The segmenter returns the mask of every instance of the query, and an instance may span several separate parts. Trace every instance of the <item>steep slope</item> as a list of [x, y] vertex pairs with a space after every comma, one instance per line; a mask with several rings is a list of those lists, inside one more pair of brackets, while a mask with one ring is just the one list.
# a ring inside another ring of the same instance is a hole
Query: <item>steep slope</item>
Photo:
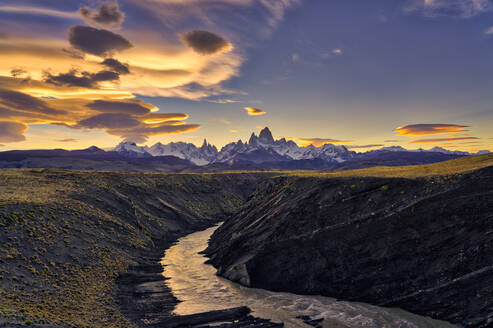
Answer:
[[262, 183], [239, 214], [229, 220], [213, 235], [207, 253], [221, 275], [248, 286], [299, 293], [318, 294], [349, 300], [402, 308], [420, 314], [470, 327], [488, 327], [493, 317], [491, 310], [493, 303], [492, 287], [493, 281], [493, 236], [490, 232], [493, 221], [493, 156], [489, 154], [424, 166], [393, 168], [379, 168], [337, 173], [296, 175], [273, 178]]
[[165, 245], [183, 234], [207, 227], [235, 212], [259, 180], [268, 176], [259, 174], [188, 174], [184, 175], [93, 172], [80, 172], [49, 170], [0, 170], [0, 325], [6, 322], [33, 323], [75, 327], [132, 327], [133, 323], [121, 314], [114, 280], [131, 265], [135, 265], [143, 257], [159, 253], [164, 249], [159, 245]]

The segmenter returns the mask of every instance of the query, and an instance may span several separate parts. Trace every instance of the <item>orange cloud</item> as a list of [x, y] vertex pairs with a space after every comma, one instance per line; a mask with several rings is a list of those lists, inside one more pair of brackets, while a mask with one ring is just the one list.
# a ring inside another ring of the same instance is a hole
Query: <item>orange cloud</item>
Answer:
[[311, 145], [318, 147], [331, 143], [350, 143], [355, 141], [347, 140], [339, 140], [327, 138], [288, 138], [286, 139], [291, 139], [300, 144], [300, 146], [305, 147]]
[[28, 129], [28, 126], [22, 123], [9, 121], [0, 121], [0, 142], [17, 142], [25, 140], [24, 132]]
[[198, 129], [201, 125], [193, 124], [184, 124], [189, 115], [182, 113], [156, 113], [160, 109], [155, 106], [138, 99], [112, 100], [98, 99], [92, 101], [78, 98], [66, 99], [45, 99], [34, 97], [24, 93], [7, 89], [0, 89], [0, 119], [6, 121], [0, 125], [0, 141], [5, 142], [23, 141], [25, 138], [23, 134], [27, 129], [27, 125], [38, 124], [53, 124], [69, 128], [90, 130], [101, 129], [111, 135], [119, 136], [125, 139], [140, 142], [146, 141], [148, 137], [163, 134], [181, 133]]
[[411, 137], [416, 136], [433, 135], [451, 133], [457, 133], [470, 131], [465, 129], [470, 126], [451, 124], [414, 124], [398, 127], [392, 131], [395, 132], [399, 135], [403, 135]]
[[162, 123], [168, 121], [185, 120], [189, 117], [187, 114], [179, 113], [151, 113], [142, 117], [142, 121], [145, 123], [152, 124]]
[[438, 143], [450, 141], [472, 140], [478, 140], [481, 138], [475, 137], [459, 137], [455, 138], [444, 138], [424, 139], [419, 139], [408, 142], [410, 143], [408, 144], [430, 143]]
[[351, 145], [346, 147], [349, 149], [358, 149], [371, 148], [382, 147], [385, 145], [381, 144], [370, 144], [368, 145]]
[[254, 116], [258, 115], [262, 115], [266, 114], [266, 112], [257, 108], [249, 107], [245, 107], [244, 109], [248, 114], [249, 115]]

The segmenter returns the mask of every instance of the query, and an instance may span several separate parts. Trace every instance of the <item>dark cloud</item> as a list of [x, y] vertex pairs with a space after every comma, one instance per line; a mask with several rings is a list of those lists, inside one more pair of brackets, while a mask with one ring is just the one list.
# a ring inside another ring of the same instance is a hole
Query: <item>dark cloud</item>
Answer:
[[170, 121], [157, 124], [142, 125], [135, 128], [125, 129], [116, 129], [108, 130], [107, 132], [113, 135], [119, 136], [123, 138], [127, 141], [133, 141], [137, 143], [142, 143], [146, 141], [150, 136], [166, 134], [172, 134], [188, 132], [196, 130], [201, 126], [197, 124], [176, 124], [176, 121]]
[[17, 122], [5, 121], [0, 121], [0, 141], [8, 143], [11, 142], [17, 142], [26, 140], [24, 133], [28, 128], [28, 126], [22, 123]]
[[392, 143], [399, 142], [399, 140], [384, 140], [385, 143]]
[[122, 114], [116, 113], [106, 113], [104, 114], [100, 114], [78, 122], [77, 127], [93, 129], [95, 128], [110, 129], [128, 128], [135, 127], [140, 125], [140, 121], [133, 117], [129, 115]]
[[424, 139], [419, 139], [408, 142], [411, 144], [428, 143], [438, 143], [452, 141], [472, 140], [477, 140], [481, 138], [475, 137], [458, 137], [456, 138], [444, 138]]
[[49, 117], [50, 116], [39, 114], [41, 113], [34, 113], [24, 112], [16, 110], [13, 110], [2, 107], [0, 107], [0, 119], [4, 119], [15, 120], [22, 118], [26, 123], [29, 122], [37, 121], [37, 119], [48, 119]]
[[98, 88], [98, 83], [108, 81], [119, 81], [119, 74], [116, 72], [105, 70], [96, 73], [82, 72], [79, 73], [77, 70], [72, 70], [67, 73], [61, 73], [57, 75], [53, 75], [47, 72], [44, 73], [44, 82], [52, 84], [59, 86], [69, 86], [89, 88]]
[[26, 70], [19, 68], [14, 68], [12, 69], [11, 69], [10, 73], [12, 77], [20, 77], [28, 75], [28, 72]]
[[228, 49], [232, 47], [228, 41], [221, 37], [213, 33], [207, 31], [201, 30], [192, 30], [180, 35], [181, 40], [195, 51], [198, 53], [206, 55], [212, 54]]
[[93, 24], [105, 27], [112, 27], [110, 26], [119, 27], [123, 22], [125, 17], [124, 13], [121, 12], [117, 1], [111, 2], [103, 2], [99, 8], [94, 8], [84, 7], [80, 8], [79, 13], [89, 25]]
[[77, 129], [91, 129], [98, 128], [103, 129], [109, 134], [118, 136], [128, 141], [133, 141], [139, 143], [145, 142], [150, 136], [166, 134], [174, 134], [197, 130], [201, 126], [197, 124], [186, 124], [181, 120], [189, 117], [185, 114], [173, 113], [162, 113], [154, 114], [159, 116], [166, 121], [155, 123], [146, 123], [146, 119], [153, 116], [153, 114], [137, 117], [128, 114], [116, 113], [104, 113], [79, 121], [77, 125], [69, 126], [71, 125], [57, 123], [55, 124]]
[[122, 63], [119, 61], [115, 59], [111, 58], [107, 58], [100, 64], [109, 68], [113, 71], [123, 75], [124, 74], [128, 74], [130, 73], [129, 66], [128, 64]]
[[458, 133], [470, 131], [465, 129], [470, 126], [451, 124], [414, 124], [412, 125], [408, 125], [399, 127], [393, 130], [393, 132], [397, 132], [399, 135], [414, 136], [431, 135], [451, 133]]
[[150, 105], [143, 102], [133, 101], [112, 101], [100, 100], [96, 100], [91, 103], [85, 106], [96, 111], [107, 113], [114, 113], [134, 115], [139, 115], [137, 116], [149, 114], [151, 110]]
[[4, 89], [0, 89], [0, 104], [8, 108], [21, 111], [35, 113], [39, 113], [43, 114], [52, 115], [66, 114], [66, 112], [60, 110], [54, 109], [50, 107], [42, 100], [20, 92], [11, 90]]
[[59, 142], [66, 143], [73, 142], [77, 142], [80, 140], [78, 139], [71, 138], [68, 138], [64, 139], [57, 139], [54, 141]]
[[125, 50], [133, 46], [128, 40], [121, 36], [107, 30], [84, 26], [74, 26], [69, 29], [69, 42], [74, 48], [86, 53], [102, 57], [110, 55], [115, 52]]

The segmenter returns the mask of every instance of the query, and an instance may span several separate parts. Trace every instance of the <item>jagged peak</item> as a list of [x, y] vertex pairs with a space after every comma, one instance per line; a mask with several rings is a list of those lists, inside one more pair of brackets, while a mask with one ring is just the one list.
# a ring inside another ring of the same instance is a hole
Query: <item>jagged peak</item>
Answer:
[[266, 127], [262, 129], [259, 135], [259, 139], [265, 143], [267, 143], [269, 144], [274, 142], [274, 139], [271, 132], [268, 127]]
[[251, 145], [255, 144], [256, 143], [258, 139], [256, 135], [254, 135], [256, 134], [252, 132], [251, 136], [248, 143]]
[[132, 141], [123, 141], [118, 145], [129, 145], [136, 146], [136, 143]]

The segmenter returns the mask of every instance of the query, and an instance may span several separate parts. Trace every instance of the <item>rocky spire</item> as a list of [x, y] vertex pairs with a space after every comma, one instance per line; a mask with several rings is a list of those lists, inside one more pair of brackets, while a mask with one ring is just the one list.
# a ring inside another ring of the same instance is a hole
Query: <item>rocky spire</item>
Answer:
[[256, 133], [252, 133], [252, 134], [249, 140], [248, 144], [254, 146], [252, 145], [256, 145], [258, 141], [258, 139], [256, 135], [254, 134]]
[[266, 128], [262, 129], [259, 135], [259, 141], [260, 141], [264, 144], [270, 144], [274, 143], [274, 139], [271, 132], [268, 127], [264, 127]]
[[206, 148], [208, 145], [207, 141], [204, 137], [203, 143], [201, 147], [202, 148]]

